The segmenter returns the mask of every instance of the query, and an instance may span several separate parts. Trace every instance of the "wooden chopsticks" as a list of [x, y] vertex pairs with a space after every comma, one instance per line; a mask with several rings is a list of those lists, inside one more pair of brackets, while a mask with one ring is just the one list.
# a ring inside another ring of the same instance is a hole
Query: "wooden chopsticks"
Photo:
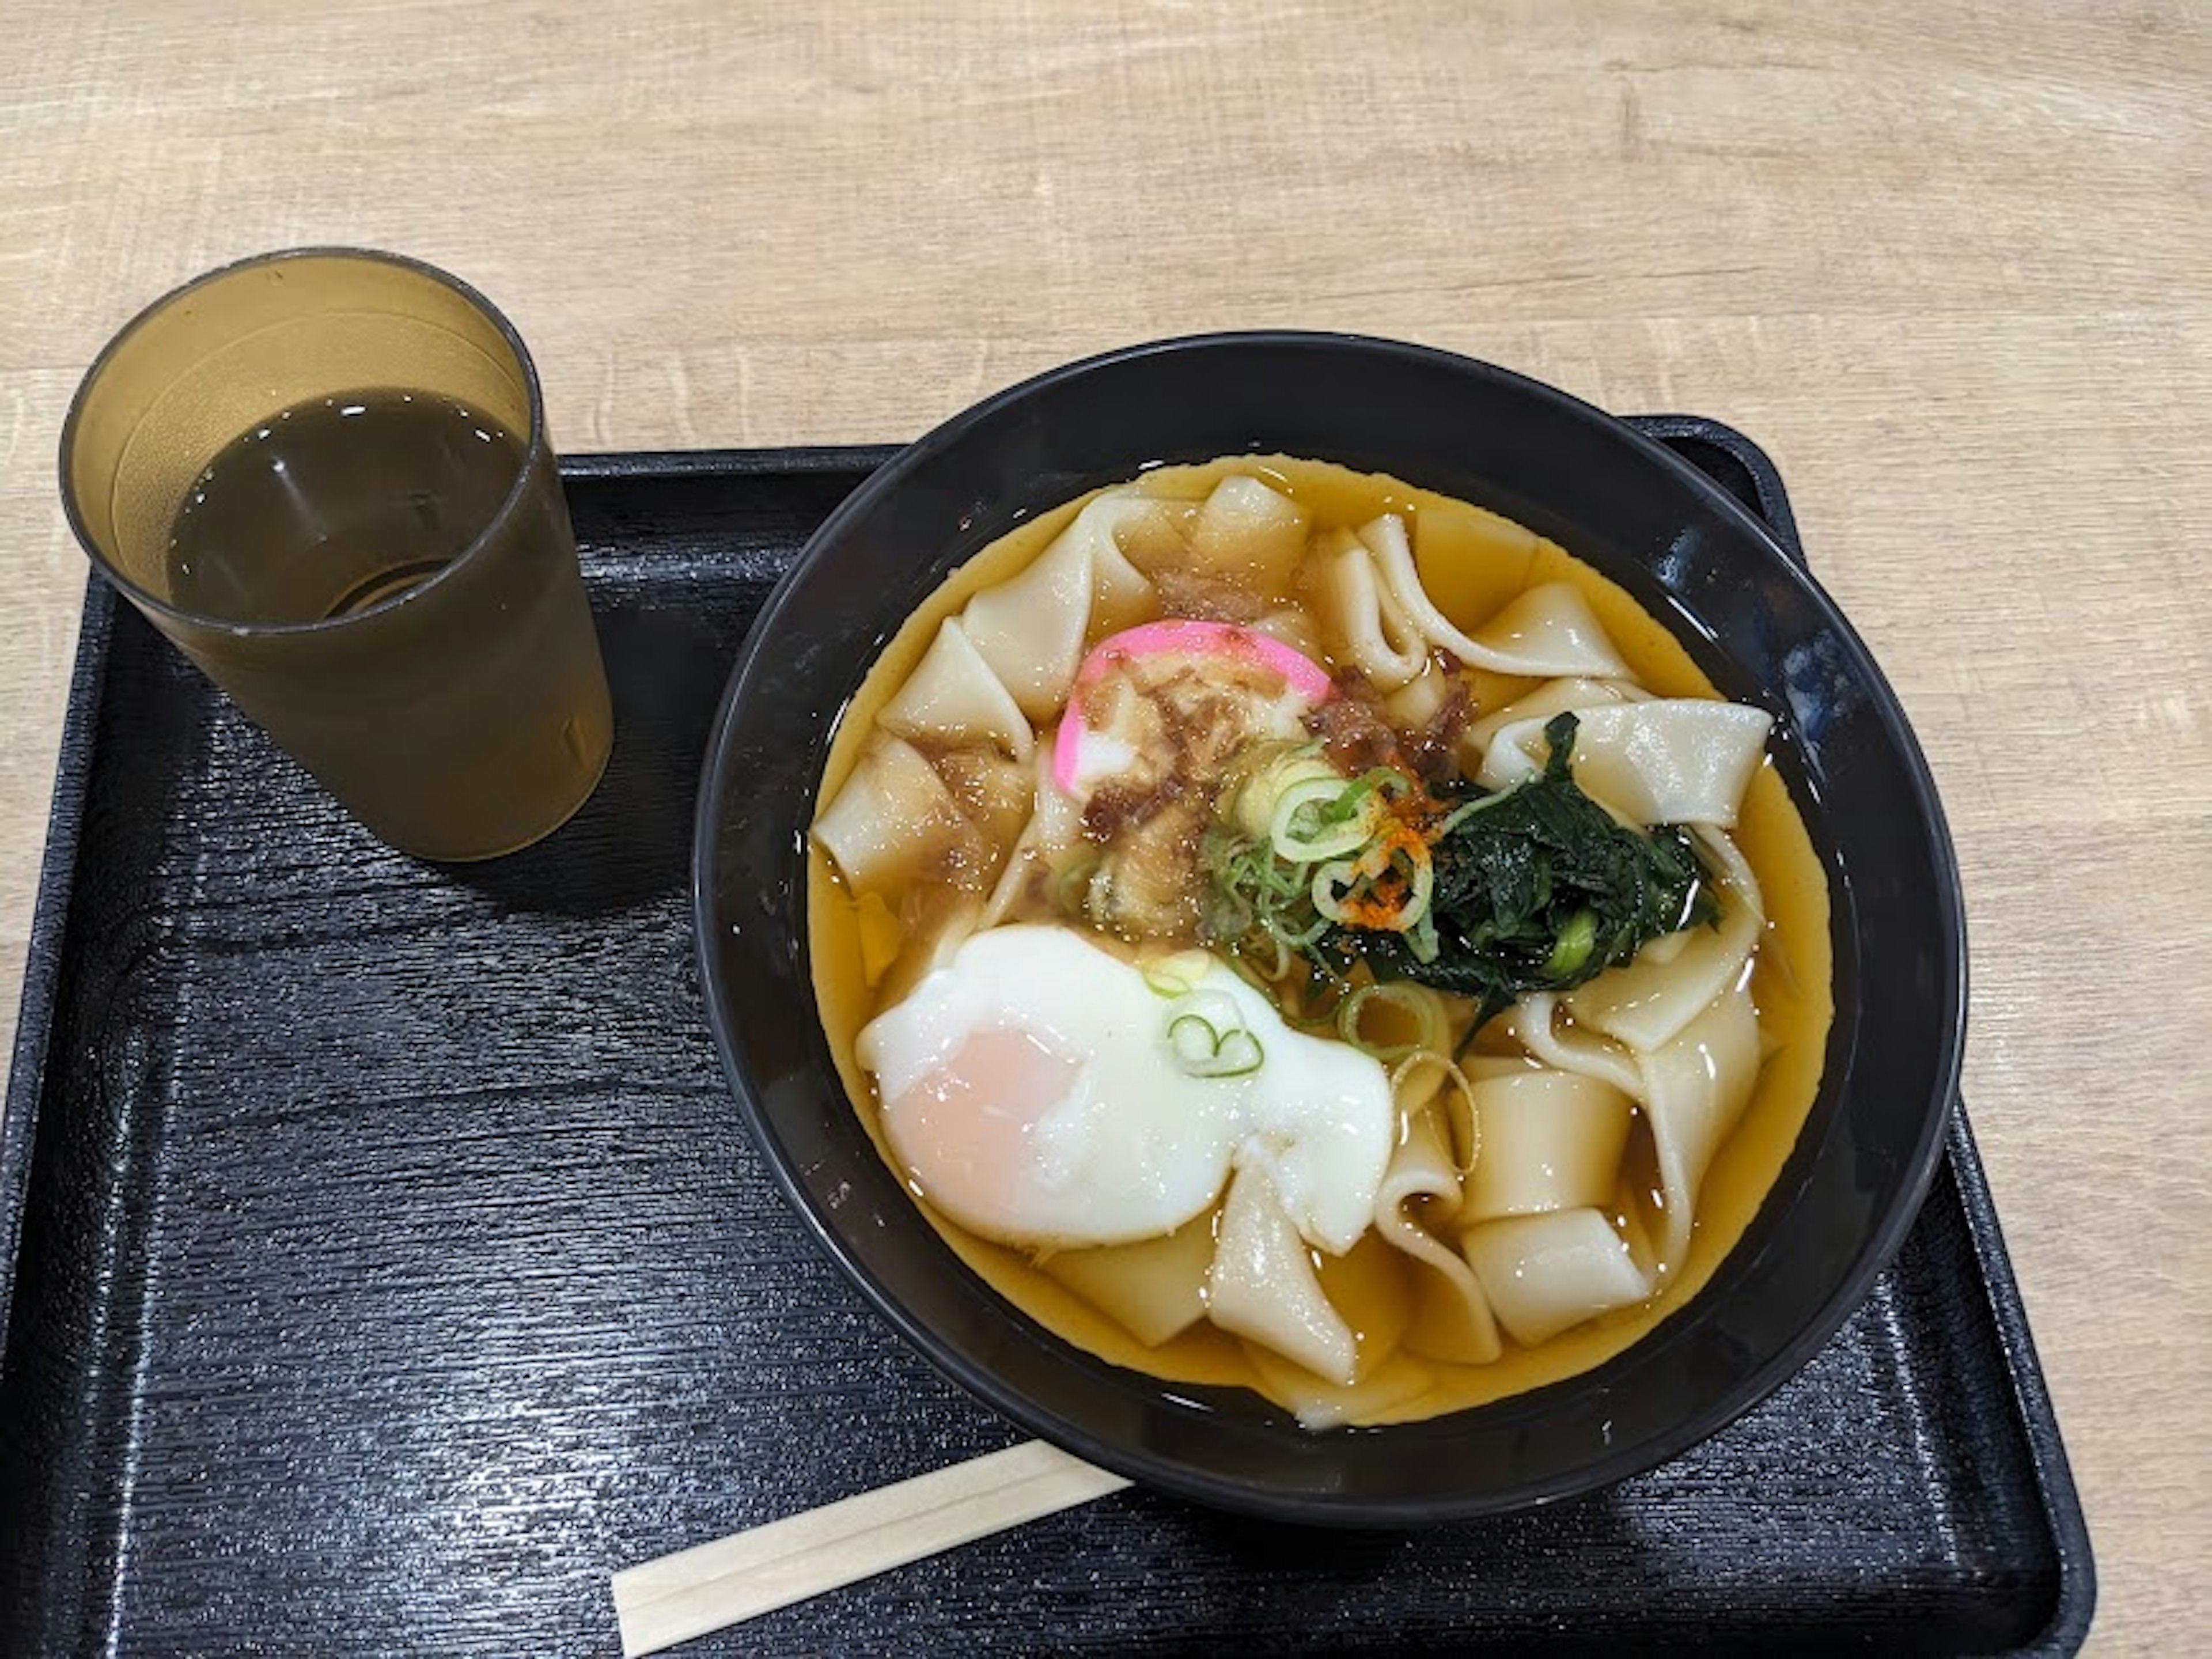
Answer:
[[613, 1575], [613, 1597], [625, 1659], [650, 1653], [1122, 1488], [1129, 1482], [1040, 1442], [1029, 1442], [644, 1563]]

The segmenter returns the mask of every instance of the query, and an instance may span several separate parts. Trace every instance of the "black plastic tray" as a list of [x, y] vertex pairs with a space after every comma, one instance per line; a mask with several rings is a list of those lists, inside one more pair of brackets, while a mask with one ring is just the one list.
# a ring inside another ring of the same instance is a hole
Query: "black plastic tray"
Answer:
[[[758, 604], [810, 531], [886, 452], [822, 451], [584, 458], [565, 470], [616, 697], [618, 742], [606, 783], [574, 823], [540, 847], [483, 867], [431, 868], [372, 842], [100, 585], [88, 594], [0, 1146], [0, 1258], [11, 1271], [0, 1394], [0, 1650], [28, 1656], [106, 1652], [562, 1654], [616, 1650], [608, 1574], [647, 1558], [1009, 1443], [1015, 1432], [908, 1353], [812, 1247], [745, 1141], [702, 1022], [685, 902], [690, 808], [700, 752], [727, 665]], [[1414, 1534], [1322, 1534], [1231, 1518], [1133, 1490], [702, 1640], [702, 1653], [1370, 1652], [1704, 1650], [2072, 1651], [2087, 1628], [2094, 1582], [2081, 1516], [1965, 1117], [1905, 1251], [1829, 1348], [1760, 1409], [1680, 1460], [1613, 1490], [1539, 1511]], [[1782, 484], [1761, 452], [1724, 427], [1672, 417], [1639, 422], [1718, 478], [1795, 543]]]

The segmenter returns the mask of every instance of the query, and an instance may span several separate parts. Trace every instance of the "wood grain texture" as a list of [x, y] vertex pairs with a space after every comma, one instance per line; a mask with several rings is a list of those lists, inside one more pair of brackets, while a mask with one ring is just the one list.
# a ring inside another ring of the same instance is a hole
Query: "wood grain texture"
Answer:
[[2103, 1580], [2095, 1650], [2164, 1653], [2203, 1639], [2212, 1475], [2212, 1171], [2206, 1158], [2212, 1006], [2212, 494], [2203, 459], [2212, 435], [2212, 14], [2187, 0], [1922, 6], [1304, 4], [725, 6], [704, 0], [588, 8], [536, 3], [15, 0], [0, 78], [0, 1009], [10, 1030], [83, 574], [52, 487], [53, 443], [75, 379], [106, 336], [147, 298], [213, 263], [269, 246], [332, 240], [398, 247], [460, 272], [498, 299], [533, 344], [566, 449], [902, 438], [1032, 369], [1127, 339], [1213, 327], [1289, 324], [1398, 334], [1507, 363], [1620, 410], [1687, 408], [1741, 424], [1782, 463], [1814, 563], [1897, 683], [1942, 784], [1966, 876], [1976, 986], [1967, 1091], [2085, 1495]]

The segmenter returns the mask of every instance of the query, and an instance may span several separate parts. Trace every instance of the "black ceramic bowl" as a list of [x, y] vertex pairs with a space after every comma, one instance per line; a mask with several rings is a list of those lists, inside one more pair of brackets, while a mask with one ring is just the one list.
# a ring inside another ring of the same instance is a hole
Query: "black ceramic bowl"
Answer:
[[[1137, 348], [1056, 370], [981, 404], [898, 454], [829, 518], [762, 612], [733, 673], [709, 748], [698, 809], [694, 883], [705, 994], [716, 1037], [752, 1134], [800, 1215], [889, 1322], [944, 1370], [1025, 1429], [1130, 1477], [1218, 1506], [1310, 1522], [1395, 1525], [1510, 1509], [1606, 1484], [1656, 1463], [1725, 1425], [1778, 1386], [1830, 1339], [1903, 1239], [1932, 1171], [1960, 1061], [1964, 1014], [1963, 921], [1955, 865], [1929, 775], [1892, 691], [1834, 605], [1746, 512], [1692, 467], [1609, 416], [1557, 391], [1475, 362], [1405, 345], [1328, 335], [1210, 336]], [[1701, 1294], [1639, 1344], [1582, 1376], [1477, 1410], [1408, 1425], [1309, 1434], [1255, 1397], [1173, 1389], [1065, 1345], [1006, 1304], [957, 1261], [884, 1166], [842, 1091], [811, 998], [802, 846], [833, 724], [882, 645], [947, 572], [1023, 518], [1157, 462], [1194, 461], [1234, 452], [1282, 452], [1382, 472], [1503, 512], [1589, 561], [1670, 624], [1725, 696], [1765, 706], [1778, 720], [1772, 745], [1831, 879], [1836, 1011], [1823, 1085], [1796, 1148], [1752, 1228]]]

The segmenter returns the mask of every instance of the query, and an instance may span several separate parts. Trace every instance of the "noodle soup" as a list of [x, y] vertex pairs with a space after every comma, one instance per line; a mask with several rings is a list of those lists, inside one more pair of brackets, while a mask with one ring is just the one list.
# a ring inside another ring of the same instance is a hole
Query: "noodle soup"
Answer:
[[810, 940], [818, 1010], [854, 1109], [939, 1234], [996, 1291], [1066, 1340], [1163, 1381], [1247, 1387], [1316, 1426], [1407, 1420], [1468, 1407], [1581, 1372], [1621, 1351], [1698, 1291], [1753, 1218], [1814, 1101], [1831, 1012], [1826, 884], [1766, 749], [1768, 716], [1723, 701], [1668, 631], [1589, 566], [1496, 514], [1386, 478], [1289, 458], [1238, 458], [1152, 471], [1024, 524], [955, 571], [885, 647], [838, 728], [810, 842]]

